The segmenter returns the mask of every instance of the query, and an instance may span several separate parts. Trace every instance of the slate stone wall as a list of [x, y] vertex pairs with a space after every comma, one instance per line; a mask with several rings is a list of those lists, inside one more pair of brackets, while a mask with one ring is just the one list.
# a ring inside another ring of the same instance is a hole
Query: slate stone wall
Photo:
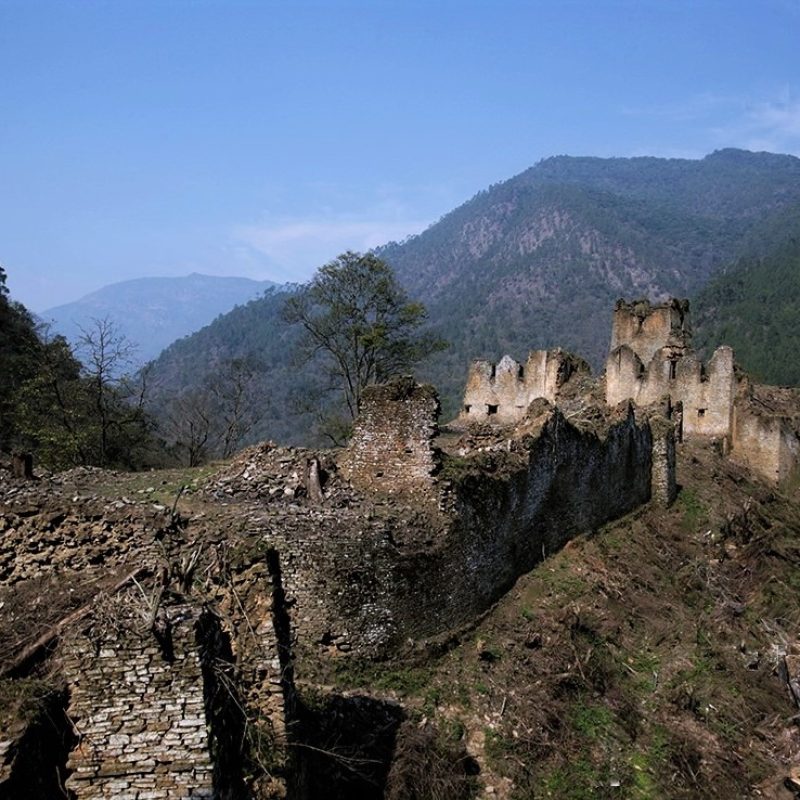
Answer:
[[403, 495], [425, 492], [438, 465], [432, 442], [437, 430], [439, 403], [436, 391], [431, 386], [417, 385], [412, 378], [403, 377], [381, 385], [369, 387], [364, 390], [358, 416], [347, 452], [341, 463], [342, 470], [354, 486], [367, 491], [377, 489], [385, 493]]
[[62, 644], [63, 668], [69, 684], [71, 697], [68, 712], [81, 738], [70, 756], [68, 767], [72, 772], [66, 787], [80, 800], [158, 800], [170, 798], [211, 798], [213, 794], [213, 765], [210, 757], [201, 659], [196, 634], [200, 611], [187, 606], [169, 608], [169, 642], [159, 642], [151, 631], [131, 617], [124, 628], [104, 630], [95, 624], [72, 634]]

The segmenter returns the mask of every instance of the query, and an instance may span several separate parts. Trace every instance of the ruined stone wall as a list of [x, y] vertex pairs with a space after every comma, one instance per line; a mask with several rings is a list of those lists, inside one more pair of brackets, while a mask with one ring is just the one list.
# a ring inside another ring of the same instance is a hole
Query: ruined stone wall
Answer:
[[98, 502], [75, 502], [51, 492], [52, 496], [44, 508], [33, 505], [22, 496], [17, 502], [13, 496], [0, 503], [0, 585], [12, 586], [18, 582], [40, 578], [44, 575], [74, 572], [86, 576], [87, 572], [103, 570], [106, 574], [127, 563], [137, 563], [154, 558], [160, 551], [155, 544], [155, 538], [170, 527], [170, 512], [117, 501], [105, 504]]
[[71, 690], [69, 714], [80, 734], [80, 742], [70, 756], [68, 767], [73, 771], [66, 784], [77, 800], [158, 800], [169, 798], [211, 798], [213, 794], [213, 773], [205, 709], [203, 672], [197, 638], [198, 611], [186, 606], [169, 608], [170, 630], [168, 640], [159, 641], [141, 620], [126, 619], [126, 627], [88, 625], [63, 641], [63, 667]]
[[[3, 619], [5, 648], [0, 655], [11, 656], [79, 607], [89, 604], [92, 612], [67, 628], [52, 669], [63, 678], [70, 699], [69, 715], [81, 737], [68, 762], [69, 788], [77, 798], [196, 798], [216, 796], [239, 798], [232, 783], [241, 767], [243, 746], [279, 769], [285, 760], [284, 670], [274, 624], [274, 581], [265, 549], [237, 534], [234, 548], [223, 532], [174, 527], [169, 512], [144, 504], [72, 497], [58, 508], [57, 488], [44, 487], [45, 507], [35, 504], [33, 491], [6, 490], [0, 509], [0, 601], [10, 613]], [[151, 628], [149, 602], [176, 589], [188, 599], [181, 606], [163, 605]], [[36, 602], [26, 613], [32, 636], [14, 623], [11, 598], [17, 596]], [[194, 556], [204, 577], [203, 588], [181, 586], [184, 567]], [[262, 777], [261, 797], [282, 797], [282, 773]], [[0, 785], [12, 780], [9, 747], [0, 746]], [[140, 589], [129, 580], [120, 593], [104, 594], [121, 578], [140, 568]], [[242, 732], [243, 712], [249, 716], [247, 741]], [[218, 667], [229, 663], [231, 673], [223, 676]], [[207, 606], [219, 610], [219, 617], [204, 611]], [[235, 742], [225, 742], [226, 732], [233, 732]]]
[[620, 410], [617, 419], [599, 431], [581, 430], [569, 424], [560, 413], [550, 407], [536, 433], [456, 466], [445, 502], [450, 512], [437, 516], [402, 517], [379, 507], [367, 514], [354, 512], [348, 520], [320, 509], [311, 525], [302, 520], [280, 526], [267, 523], [266, 537], [279, 552], [292, 620], [301, 650], [319, 652], [327, 649], [375, 655], [412, 639], [432, 637], [475, 618], [500, 597], [518, 577], [579, 532], [589, 530], [644, 503], [651, 496], [652, 438], [648, 422], [637, 422], [630, 408]]
[[644, 406], [658, 402], [668, 394], [674, 403], [681, 402], [683, 406], [683, 433], [688, 436], [697, 435], [726, 437], [730, 435], [732, 423], [733, 405], [737, 384], [732, 349], [725, 346], [718, 348], [706, 366], [692, 353], [676, 359], [668, 347], [657, 351], [647, 366], [628, 345], [622, 345], [610, 354], [606, 364], [606, 396], [608, 404], [615, 405], [624, 400], [633, 400], [637, 405]]
[[733, 418], [733, 427], [730, 457], [773, 483], [785, 483], [797, 474], [800, 457], [800, 440], [796, 429], [790, 420], [782, 416], [760, 413], [743, 397], [735, 406]]
[[377, 488], [385, 492], [399, 494], [411, 494], [426, 490], [437, 467], [437, 458], [431, 443], [437, 431], [439, 407], [438, 397], [433, 387], [417, 385], [412, 378], [403, 377], [387, 383], [365, 389], [349, 447], [341, 463], [341, 469], [353, 485], [365, 490]]
[[493, 422], [504, 424], [516, 422], [523, 417], [527, 408], [534, 399], [543, 398], [552, 403], [557, 401], [560, 390], [575, 373], [590, 374], [590, 368], [585, 361], [560, 349], [531, 351], [524, 366], [506, 354], [497, 364], [482, 360], [475, 360], [470, 367], [459, 422], [465, 424], [473, 422]]
[[628, 346], [644, 364], [648, 364], [656, 352], [666, 347], [670, 349], [673, 355], [682, 355], [689, 346], [691, 335], [688, 300], [672, 299], [668, 302], [655, 305], [646, 300], [627, 302], [618, 299], [614, 310], [610, 348], [611, 352], [624, 345]]

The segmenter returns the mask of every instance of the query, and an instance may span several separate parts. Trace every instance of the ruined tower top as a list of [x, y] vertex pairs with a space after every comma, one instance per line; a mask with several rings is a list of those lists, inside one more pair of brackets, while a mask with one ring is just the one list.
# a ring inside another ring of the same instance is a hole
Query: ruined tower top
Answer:
[[622, 345], [627, 345], [639, 358], [643, 364], [649, 364], [656, 352], [666, 347], [673, 349], [675, 356], [681, 356], [690, 348], [691, 338], [691, 331], [688, 300], [673, 298], [664, 303], [652, 304], [647, 300], [639, 300], [628, 302], [621, 299], [615, 304], [610, 351], [612, 352]]

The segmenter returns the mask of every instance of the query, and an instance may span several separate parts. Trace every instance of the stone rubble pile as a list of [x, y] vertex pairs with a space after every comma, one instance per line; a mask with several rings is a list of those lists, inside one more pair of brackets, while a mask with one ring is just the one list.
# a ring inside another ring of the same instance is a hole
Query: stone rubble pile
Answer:
[[344, 507], [352, 504], [360, 498], [342, 477], [332, 454], [299, 448], [278, 446], [271, 442], [263, 442], [241, 452], [234, 460], [209, 478], [202, 489], [204, 495], [215, 500], [238, 499], [255, 500], [271, 503], [304, 503], [308, 501], [308, 475], [312, 460], [319, 462], [320, 480], [324, 505], [331, 507]]

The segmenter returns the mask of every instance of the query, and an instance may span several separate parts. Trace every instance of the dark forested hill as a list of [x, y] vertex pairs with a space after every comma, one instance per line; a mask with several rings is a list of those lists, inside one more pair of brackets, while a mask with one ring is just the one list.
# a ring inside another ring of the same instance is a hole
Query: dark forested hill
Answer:
[[800, 385], [800, 205], [772, 222], [760, 238], [771, 243], [766, 254], [746, 253], [729, 268], [707, 284], [697, 297], [694, 310], [695, 343], [707, 352], [724, 343], [734, 347], [737, 362], [757, 380], [777, 385]]
[[307, 442], [311, 439], [317, 395], [320, 390], [318, 375], [296, 364], [295, 349], [299, 332], [282, 322], [281, 312], [286, 296], [285, 290], [269, 289], [258, 299], [235, 308], [191, 336], [175, 341], [152, 364], [149, 378], [156, 414], [162, 417], [171, 400], [183, 391], [200, 388], [211, 378], [225, 372], [227, 362], [236, 359], [246, 360], [255, 372], [254, 385], [251, 389], [249, 402], [256, 403], [258, 422], [247, 439], [252, 440], [271, 438], [290, 444]]
[[[433, 328], [452, 343], [449, 349], [428, 363], [419, 376], [436, 384], [442, 392], [444, 416], [454, 413], [471, 357], [499, 358], [505, 352], [523, 359], [529, 349], [562, 346], [588, 357], [597, 369], [607, 352], [612, 304], [617, 297], [696, 296], [705, 285], [746, 253], [751, 265], [770, 256], [793, 208], [800, 206], [800, 158], [724, 149], [699, 160], [645, 158], [617, 159], [559, 157], [548, 159], [507, 181], [490, 187], [447, 215], [418, 236], [379, 248], [378, 254], [393, 266], [411, 296], [426, 303]], [[258, 434], [297, 441], [306, 440], [312, 416], [301, 412], [317, 378], [292, 364], [291, 335], [279, 320], [280, 294], [270, 294], [214, 322], [208, 328], [169, 349], [155, 364], [155, 374], [173, 387], [193, 384], [220, 358], [253, 353], [263, 366], [263, 398], [271, 413], [260, 425]], [[715, 338], [711, 329], [700, 326], [706, 343]], [[771, 335], [772, 316], [763, 335]], [[715, 303], [703, 300], [707, 310]]]

